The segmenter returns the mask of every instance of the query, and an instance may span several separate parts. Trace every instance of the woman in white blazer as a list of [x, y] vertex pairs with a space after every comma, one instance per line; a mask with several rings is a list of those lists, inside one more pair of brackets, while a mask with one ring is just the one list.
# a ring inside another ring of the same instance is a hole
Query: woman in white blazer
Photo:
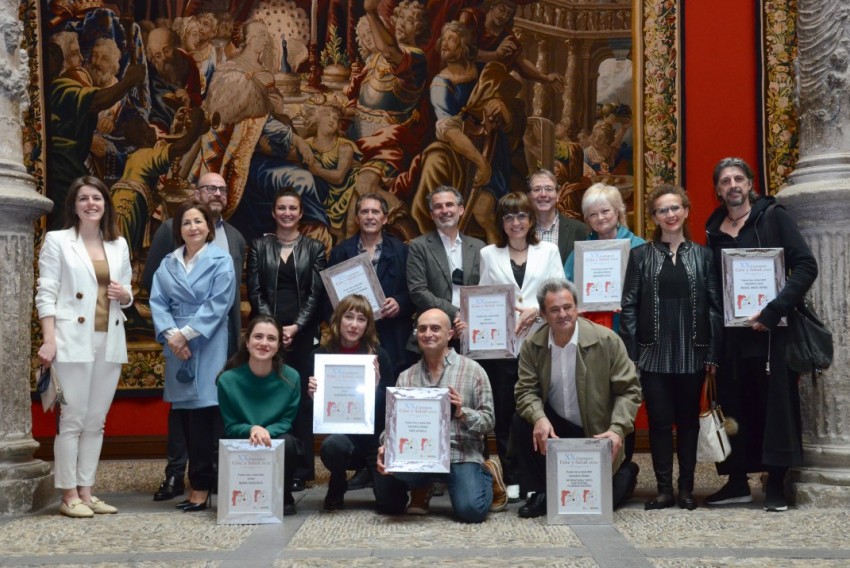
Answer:
[[41, 364], [52, 369], [62, 386], [66, 403], [62, 406], [58, 432], [54, 444], [54, 466], [55, 486], [64, 492], [60, 512], [71, 517], [91, 517], [95, 514], [114, 513], [118, 510], [91, 494], [102, 444], [105, 420], [115, 392], [123, 363], [128, 362], [122, 309], [132, 304], [130, 258], [126, 241], [118, 235], [114, 209], [106, 186], [95, 177], [85, 176], [71, 182], [65, 205], [66, 229], [47, 233], [39, 257], [39, 274], [36, 303], [43, 334], [43, 342], [38, 352]]
[[[541, 242], [536, 235], [536, 214], [526, 193], [515, 192], [503, 196], [498, 203], [496, 214], [499, 225], [499, 243], [484, 247], [480, 253], [480, 285], [514, 285], [517, 316], [517, 336], [524, 339], [535, 326], [539, 313], [536, 294], [543, 281], [553, 277], [564, 278], [564, 272], [557, 246], [547, 242]], [[513, 502], [519, 499], [518, 473], [516, 463], [506, 456], [511, 423], [515, 410], [514, 387], [518, 377], [517, 358], [480, 361], [490, 380], [494, 396], [495, 432], [499, 457], [503, 467], [503, 476], [507, 489], [508, 498]]]

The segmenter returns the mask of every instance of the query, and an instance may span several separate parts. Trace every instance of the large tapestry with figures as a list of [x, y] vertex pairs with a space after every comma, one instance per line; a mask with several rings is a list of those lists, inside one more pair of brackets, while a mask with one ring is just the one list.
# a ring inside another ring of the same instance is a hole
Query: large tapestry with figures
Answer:
[[406, 241], [434, 228], [424, 199], [432, 188], [449, 183], [462, 191], [468, 203], [461, 230], [492, 242], [497, 235], [493, 211], [500, 196], [525, 189], [527, 173], [543, 166], [557, 173], [560, 211], [579, 218], [582, 192], [594, 182], [607, 182], [620, 188], [638, 231], [643, 227], [642, 189], [663, 181], [677, 182], [680, 162], [678, 4], [672, 0], [264, 0], [249, 2], [222, 0], [160, 0], [153, 2], [82, 0], [23, 0], [21, 6], [33, 80], [25, 131], [25, 159], [42, 192], [59, 205], [36, 226], [36, 247], [45, 231], [63, 227], [62, 205], [69, 182], [82, 175], [95, 175], [109, 186], [122, 233], [131, 247], [136, 303], [127, 312], [131, 354], [119, 387], [128, 392], [162, 387], [161, 347], [153, 341], [147, 295], [141, 276], [153, 232], [192, 191], [201, 174], [214, 171], [224, 176], [229, 190], [223, 216], [249, 240], [275, 230], [271, 212], [274, 193], [285, 186], [297, 189], [303, 200], [302, 232], [331, 246], [356, 232], [352, 205], [360, 193], [379, 192], [390, 204], [388, 229]]

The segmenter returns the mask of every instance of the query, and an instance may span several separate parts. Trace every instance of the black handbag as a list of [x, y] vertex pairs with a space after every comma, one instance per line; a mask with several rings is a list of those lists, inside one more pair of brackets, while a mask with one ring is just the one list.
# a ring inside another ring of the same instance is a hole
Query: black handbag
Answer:
[[788, 338], [786, 350], [786, 364], [793, 371], [800, 374], [810, 373], [814, 383], [819, 374], [831, 365], [833, 357], [833, 344], [832, 335], [811, 307], [804, 300], [788, 314]]

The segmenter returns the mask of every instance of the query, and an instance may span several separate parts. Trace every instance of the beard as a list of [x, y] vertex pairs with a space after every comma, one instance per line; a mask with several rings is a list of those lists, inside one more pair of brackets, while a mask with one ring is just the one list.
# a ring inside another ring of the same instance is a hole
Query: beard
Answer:
[[115, 83], [116, 79], [114, 75], [107, 70], [94, 66], [87, 66], [86, 69], [90, 76], [93, 86], [101, 88], [108, 87]]
[[93, 86], [92, 78], [84, 68], [80, 67], [68, 68], [61, 73], [60, 77], [68, 78], [76, 81], [84, 86]]
[[185, 83], [185, 77], [187, 69], [187, 64], [181, 57], [175, 56], [174, 58], [158, 63], [154, 60], [154, 67], [158, 75], [168, 84], [182, 87]]

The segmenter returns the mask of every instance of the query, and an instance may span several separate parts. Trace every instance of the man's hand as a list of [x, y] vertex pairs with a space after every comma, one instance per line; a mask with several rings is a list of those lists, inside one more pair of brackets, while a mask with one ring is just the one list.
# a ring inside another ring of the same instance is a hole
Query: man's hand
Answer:
[[550, 438], [558, 438], [550, 421], [545, 417], [538, 419], [534, 426], [533, 435], [533, 442], [534, 450], [546, 456], [546, 440]]
[[562, 93], [564, 90], [564, 84], [565, 84], [563, 76], [557, 73], [550, 73], [546, 76], [549, 83], [557, 93]]
[[449, 389], [449, 398], [450, 402], [455, 408], [455, 412], [454, 417], [460, 419], [463, 415], [462, 409], [463, 403], [463, 398], [461, 394], [452, 387], [448, 387]]
[[399, 313], [400, 307], [397, 301], [393, 298], [389, 297], [385, 301], [381, 309], [383, 317], [388, 318], [392, 318], [396, 317]]
[[514, 39], [510, 37], [505, 37], [495, 51], [499, 60], [503, 62], [507, 62], [517, 54], [519, 46]]
[[612, 444], [611, 451], [612, 449], [612, 460], [616, 459], [617, 453], [618, 455], [620, 449], [623, 445], [623, 441], [622, 436], [610, 430], [599, 434], [592, 436], [597, 439], [607, 438], [611, 440]]
[[391, 475], [391, 473], [387, 472], [385, 466], [384, 462], [385, 446], [383, 445], [378, 448], [376, 464], [377, 470], [381, 475]]

